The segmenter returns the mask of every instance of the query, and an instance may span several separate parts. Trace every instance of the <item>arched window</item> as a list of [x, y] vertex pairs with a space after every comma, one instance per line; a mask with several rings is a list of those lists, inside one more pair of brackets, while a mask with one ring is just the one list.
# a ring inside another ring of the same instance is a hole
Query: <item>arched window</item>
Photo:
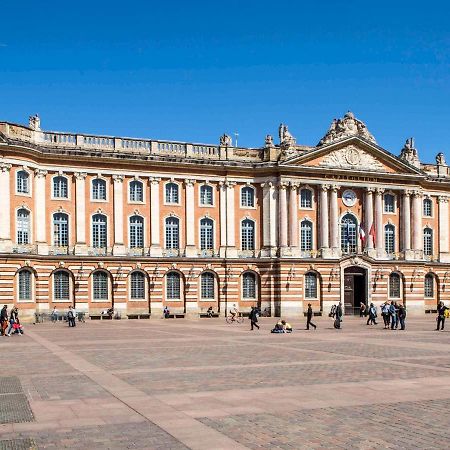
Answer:
[[69, 301], [70, 299], [70, 293], [69, 289], [70, 283], [69, 274], [65, 271], [56, 271], [53, 275], [53, 284], [54, 300]]
[[395, 229], [394, 225], [388, 223], [385, 227], [385, 250], [387, 254], [393, 254], [395, 251]]
[[32, 301], [32, 274], [30, 270], [24, 269], [19, 272], [18, 285], [18, 301]]
[[53, 178], [53, 197], [56, 198], [67, 198], [68, 196], [68, 183], [67, 178], [66, 178], [62, 176], [58, 176]]
[[305, 298], [312, 299], [316, 299], [317, 297], [317, 275], [313, 272], [309, 272], [305, 274]]
[[107, 244], [107, 219], [105, 215], [101, 214], [95, 214], [92, 219], [92, 246], [95, 248], [106, 248]]
[[434, 296], [434, 283], [435, 279], [433, 275], [428, 273], [425, 277], [424, 284], [424, 296], [428, 298], [433, 298]]
[[17, 244], [22, 245], [30, 243], [30, 213], [26, 209], [22, 208], [17, 211], [17, 223], [16, 227], [17, 233]]
[[136, 271], [131, 273], [131, 299], [136, 300], [141, 300], [145, 299], [145, 276], [142, 272]]
[[395, 211], [395, 196], [391, 194], [385, 194], [384, 197], [384, 212], [387, 213], [394, 213]]
[[392, 298], [400, 298], [401, 294], [401, 279], [399, 274], [397, 273], [391, 273], [389, 277], [389, 297]]
[[179, 249], [179, 219], [174, 217], [169, 217], [165, 219], [165, 249]]
[[243, 276], [242, 277], [242, 295], [244, 299], [256, 299], [256, 277], [254, 273], [252, 272], [244, 272]]
[[69, 244], [69, 234], [68, 215], [64, 213], [54, 213], [53, 216], [53, 234], [54, 238], [53, 241], [53, 245], [59, 247], [67, 247]]
[[108, 274], [103, 271], [98, 271], [93, 273], [93, 299], [99, 301], [104, 300], [102, 301], [107, 301], [109, 297], [108, 278]]
[[309, 189], [304, 188], [300, 190], [300, 207], [303, 208], [312, 208], [312, 191]]
[[244, 207], [249, 207], [253, 208], [255, 204], [254, 196], [254, 190], [251, 186], [246, 186], [241, 189], [241, 206]]
[[433, 254], [433, 232], [431, 228], [427, 227], [424, 230], [423, 234], [424, 252], [425, 255], [429, 256]]
[[241, 242], [242, 250], [255, 250], [255, 222], [249, 219], [246, 219], [241, 222]]
[[423, 216], [427, 217], [431, 217], [432, 215], [432, 200], [428, 198], [425, 198], [423, 201]]
[[308, 220], [304, 219], [301, 223], [300, 232], [300, 236], [301, 251], [311, 251], [313, 247], [312, 232], [312, 223]]
[[208, 218], [203, 218], [200, 222], [200, 246], [201, 250], [211, 250], [214, 248], [213, 227], [213, 220]]
[[169, 300], [178, 300], [181, 298], [180, 279], [180, 275], [176, 272], [169, 272], [166, 277], [166, 298]]
[[200, 204], [203, 205], [213, 205], [213, 189], [211, 186], [207, 185], [204, 185], [200, 186]]
[[209, 272], [204, 272], [201, 276], [201, 298], [204, 299], [214, 299], [215, 297], [215, 277], [213, 273]]
[[16, 184], [17, 193], [23, 193], [28, 194], [29, 192], [29, 175], [26, 171], [22, 170], [17, 172], [16, 178], [17, 186]]
[[102, 179], [97, 178], [92, 181], [92, 199], [95, 200], [106, 200], [106, 181]]
[[144, 248], [144, 219], [137, 215], [133, 215], [135, 216], [130, 217], [129, 221], [130, 245], [131, 248]]
[[342, 217], [341, 223], [341, 249], [343, 253], [356, 253], [357, 249], [357, 222], [355, 217], [351, 214], [347, 214]]
[[130, 201], [133, 202], [143, 202], [143, 184], [141, 181], [135, 180], [130, 182], [129, 187], [129, 193]]
[[177, 184], [173, 183], [167, 183], [165, 186], [165, 199], [166, 203], [178, 204], [179, 202], [179, 188]]

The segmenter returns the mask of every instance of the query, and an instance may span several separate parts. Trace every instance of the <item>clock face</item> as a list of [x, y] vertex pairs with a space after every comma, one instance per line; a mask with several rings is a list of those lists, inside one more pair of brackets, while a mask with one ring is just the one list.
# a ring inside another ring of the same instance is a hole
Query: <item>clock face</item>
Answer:
[[342, 195], [342, 198], [344, 205], [349, 207], [353, 206], [356, 202], [356, 196], [355, 192], [349, 189], [348, 189], [344, 191]]

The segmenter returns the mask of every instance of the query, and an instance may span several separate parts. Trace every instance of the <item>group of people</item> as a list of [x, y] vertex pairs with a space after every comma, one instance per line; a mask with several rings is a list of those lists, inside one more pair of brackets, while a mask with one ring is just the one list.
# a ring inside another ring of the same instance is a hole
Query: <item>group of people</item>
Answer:
[[19, 317], [19, 310], [17, 306], [12, 307], [10, 312], [8, 314], [8, 309], [7, 305], [4, 305], [0, 313], [0, 326], [1, 336], [5, 336], [9, 337], [13, 334], [22, 335], [23, 333], [23, 327], [20, 322]]

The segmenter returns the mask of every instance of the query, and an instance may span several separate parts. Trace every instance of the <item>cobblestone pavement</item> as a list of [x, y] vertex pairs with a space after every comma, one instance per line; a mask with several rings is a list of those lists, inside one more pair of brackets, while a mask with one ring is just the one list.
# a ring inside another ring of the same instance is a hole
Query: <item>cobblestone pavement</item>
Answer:
[[61, 323], [29, 325], [23, 337], [0, 338], [1, 355], [9, 355], [0, 366], [0, 449], [200, 449], [299, 449], [450, 448], [447, 436], [450, 423], [450, 332], [434, 332], [434, 317], [408, 320], [407, 331], [384, 330], [382, 326], [368, 326], [357, 318], [345, 318], [343, 330], [333, 330], [329, 318], [317, 318], [318, 330], [305, 331], [303, 323], [293, 321], [294, 331], [290, 336], [269, 334], [274, 319], [261, 319], [261, 331], [250, 332], [248, 323], [230, 326], [223, 319], [98, 321], [88, 322], [71, 329]]

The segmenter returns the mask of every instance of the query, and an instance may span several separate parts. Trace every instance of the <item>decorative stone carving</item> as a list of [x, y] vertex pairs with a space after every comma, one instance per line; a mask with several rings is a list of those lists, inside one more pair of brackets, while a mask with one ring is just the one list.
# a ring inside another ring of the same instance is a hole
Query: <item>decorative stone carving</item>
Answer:
[[225, 147], [231, 147], [232, 145], [232, 140], [231, 136], [228, 135], [224, 133], [220, 138], [220, 146]]
[[370, 134], [365, 124], [361, 121], [355, 118], [355, 116], [350, 111], [341, 119], [334, 119], [331, 124], [330, 127], [324, 137], [319, 141], [318, 146], [329, 144], [335, 141], [343, 139], [352, 136], [358, 136], [370, 141], [376, 143], [375, 139], [371, 133]]
[[373, 171], [382, 172], [386, 172], [386, 170], [382, 163], [370, 154], [353, 146], [349, 146], [344, 148], [333, 151], [327, 154], [319, 164], [319, 166], [325, 167], [336, 168], [353, 169]]
[[117, 183], [121, 183], [119, 184], [123, 183], [124, 179], [124, 175], [113, 175], [112, 177], [114, 182]]
[[45, 178], [45, 176], [46, 176], [48, 172], [45, 170], [39, 169], [35, 169], [35, 177], [38, 178]]
[[274, 147], [273, 137], [272, 136], [268, 134], [265, 138], [265, 147], [268, 148]]
[[444, 166], [446, 165], [445, 157], [443, 153], [441, 152], [436, 155], [436, 161], [437, 165]]
[[40, 125], [40, 118], [37, 113], [33, 116], [29, 116], [29, 128], [30, 128], [35, 131], [39, 131], [41, 130]]
[[279, 133], [280, 145], [283, 147], [288, 148], [294, 146], [296, 142], [296, 140], [293, 136], [288, 130], [288, 126], [284, 124], [280, 124], [279, 129]]
[[420, 162], [417, 151], [414, 147], [414, 139], [409, 137], [406, 141], [404, 146], [401, 151], [400, 155], [400, 159], [401, 159], [414, 166], [418, 168], [420, 168]]
[[5, 163], [0, 163], [0, 172], [9, 172], [11, 170], [12, 166], [11, 164]]

